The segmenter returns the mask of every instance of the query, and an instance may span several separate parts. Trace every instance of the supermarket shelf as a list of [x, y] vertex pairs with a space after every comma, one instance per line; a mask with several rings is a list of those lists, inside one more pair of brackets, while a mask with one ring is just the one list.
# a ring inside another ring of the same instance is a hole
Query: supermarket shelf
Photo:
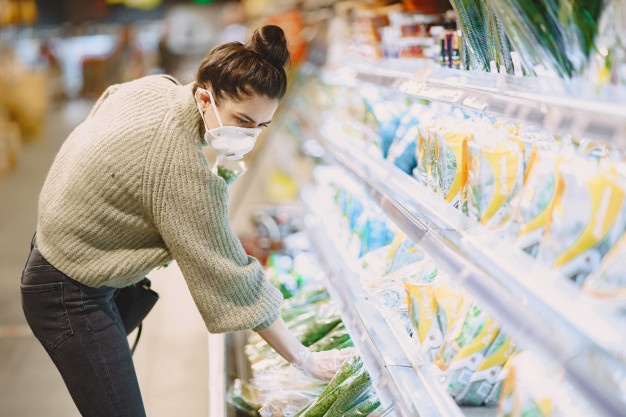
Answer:
[[340, 67], [332, 71], [322, 70], [322, 79], [326, 82], [348, 86], [360, 81], [394, 89], [411, 96], [458, 106], [495, 116], [518, 121], [554, 132], [605, 141], [620, 149], [626, 149], [626, 88], [618, 85], [603, 89], [600, 96], [595, 86], [581, 80], [566, 80], [536, 77], [520, 77], [503, 74], [492, 74], [443, 68], [420, 60], [402, 64], [402, 60], [385, 60], [375, 64], [356, 63]]
[[447, 272], [468, 290], [481, 305], [493, 315], [520, 345], [541, 355], [547, 363], [563, 371], [568, 380], [602, 416], [621, 417], [626, 406], [626, 388], [620, 384], [626, 374], [626, 342], [623, 324], [584, 296], [570, 283], [559, 278], [523, 252], [500, 240], [456, 210], [428, 189], [390, 163], [377, 156], [368, 144], [347, 136], [342, 136], [340, 127], [329, 124], [321, 129], [320, 142], [330, 158], [354, 177], [397, 225], [418, 244]]
[[[403, 335], [396, 331], [386, 318], [367, 300], [368, 296], [360, 287], [359, 268], [350, 262], [345, 250], [336, 245], [337, 240], [328, 235], [328, 225], [323, 222], [329, 217], [321, 212], [314, 193], [305, 189], [302, 193], [302, 199], [308, 211], [307, 228], [312, 245], [319, 257], [326, 274], [328, 291], [340, 310], [342, 318], [371, 376], [383, 405], [393, 404], [395, 415], [401, 417], [465, 417], [463, 413], [443, 388], [426, 369], [416, 349], [410, 352], [403, 348], [409, 344], [398, 339]], [[409, 338], [405, 331], [404, 337]]]

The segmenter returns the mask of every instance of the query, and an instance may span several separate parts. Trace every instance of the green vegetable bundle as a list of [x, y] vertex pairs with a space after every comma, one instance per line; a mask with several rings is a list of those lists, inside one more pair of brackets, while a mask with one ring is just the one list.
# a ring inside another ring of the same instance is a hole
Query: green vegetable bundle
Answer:
[[590, 1], [586, 0], [487, 0], [489, 6], [502, 23], [503, 28], [511, 42], [513, 49], [519, 52], [522, 63], [526, 72], [533, 73], [538, 65], [542, 65], [559, 76], [569, 78], [583, 73], [588, 66], [591, 56], [595, 49], [595, 40], [599, 32], [600, 20], [609, 0]]
[[470, 52], [470, 57], [477, 68], [485, 72], [489, 72], [490, 68], [490, 54], [489, 54], [487, 26], [485, 26], [484, 11], [484, 4], [485, 0], [451, 0], [451, 3], [457, 15], [457, 20], [464, 37], [466, 47]]
[[380, 403], [372, 386], [370, 375], [363, 366], [361, 358], [355, 355], [347, 359], [334, 377], [318, 398], [298, 413], [295, 417], [355, 417], [368, 415], [379, 407]]
[[469, 51], [469, 56], [471, 63], [470, 68], [490, 72], [492, 61], [498, 69], [503, 65], [508, 73], [514, 72], [510, 52], [510, 44], [507, 36], [504, 32], [501, 23], [493, 11], [487, 6], [487, 0], [450, 0], [457, 15], [457, 20], [463, 35], [465, 49]]

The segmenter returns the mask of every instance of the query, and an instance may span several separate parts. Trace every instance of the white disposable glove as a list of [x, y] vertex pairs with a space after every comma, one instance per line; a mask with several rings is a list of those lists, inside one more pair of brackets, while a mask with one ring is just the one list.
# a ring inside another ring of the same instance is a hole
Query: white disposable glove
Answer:
[[328, 381], [332, 379], [345, 359], [354, 354], [355, 348], [333, 349], [328, 351], [312, 352], [305, 348], [298, 351], [292, 363], [298, 369], [304, 372], [308, 375], [319, 379]]
[[336, 349], [322, 352], [311, 352], [299, 341], [287, 327], [280, 316], [273, 324], [258, 333], [276, 352], [298, 369], [303, 371], [309, 376], [324, 380], [331, 380], [345, 359], [355, 353], [355, 348], [347, 348], [340, 350]]

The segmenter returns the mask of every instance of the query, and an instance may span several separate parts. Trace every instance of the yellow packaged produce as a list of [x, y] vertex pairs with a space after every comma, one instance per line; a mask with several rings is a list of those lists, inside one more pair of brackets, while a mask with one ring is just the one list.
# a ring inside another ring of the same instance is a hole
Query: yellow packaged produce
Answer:
[[486, 398], [484, 404], [487, 406], [497, 406], [500, 399], [504, 394], [503, 386], [504, 382], [508, 377], [512, 364], [513, 360], [517, 354], [523, 352], [517, 348], [509, 357], [504, 364], [501, 369], [496, 378], [496, 382], [494, 386]]
[[425, 185], [434, 190], [435, 190], [434, 176], [433, 172], [436, 168], [438, 153], [436, 139], [435, 135], [437, 131], [443, 129], [441, 126], [432, 124], [420, 124], [418, 127], [418, 141], [416, 149], [417, 155], [417, 170], [418, 174], [417, 178]]
[[421, 265], [421, 269], [414, 279], [405, 281], [406, 300], [409, 323], [414, 335], [418, 342], [422, 353], [432, 361], [443, 340], [443, 332], [440, 327], [437, 315], [437, 306], [435, 297], [434, 282], [439, 278], [439, 270], [429, 258]]
[[440, 369], [445, 371], [452, 360], [459, 350], [471, 342], [472, 338], [476, 336], [482, 329], [487, 316], [485, 312], [473, 303], [462, 304], [461, 312], [458, 319], [446, 334], [445, 340], [441, 348], [437, 353], [434, 363]]
[[623, 235], [603, 259], [598, 269], [594, 272], [584, 281], [582, 289], [587, 293], [597, 298], [619, 301], [623, 304], [626, 303], [626, 274], [623, 273], [626, 269], [626, 235]]
[[437, 307], [432, 284], [416, 284], [406, 283], [408, 311], [410, 323], [419, 344], [420, 350], [429, 360], [433, 360], [436, 352], [443, 340], [443, 333], [440, 328], [437, 318]]
[[454, 324], [461, 314], [464, 303], [469, 303], [469, 296], [464, 292], [456, 288], [449, 283], [446, 274], [439, 274], [443, 276], [437, 280], [439, 284], [434, 287], [434, 294], [437, 305], [437, 315], [440, 327], [445, 337], [449, 329], [453, 328]]
[[471, 134], [466, 132], [460, 132], [437, 130], [435, 132], [436, 148], [438, 152], [438, 156], [434, 176], [438, 193], [449, 203], [455, 207], [459, 207], [461, 196], [461, 191], [465, 183], [466, 178], [463, 172], [463, 157], [464, 141], [471, 139]]
[[476, 135], [474, 140], [467, 141], [467, 153], [468, 157], [467, 172], [466, 197], [468, 214], [483, 225], [492, 226], [498, 225], [506, 213], [506, 205], [517, 192], [523, 183], [523, 154], [518, 144], [508, 139], [499, 140], [492, 138], [487, 138]]
[[554, 373], [549, 371], [544, 364], [540, 362], [528, 351], [523, 351], [513, 357], [510, 362], [509, 372], [502, 385], [502, 389], [497, 409], [496, 417], [579, 417], [597, 415], [597, 413], [593, 413], [588, 404], [583, 401], [579, 394], [575, 393], [569, 384]]
[[541, 241], [545, 227], [549, 221], [553, 205], [557, 195], [557, 182], [556, 165], [558, 160], [557, 151], [553, 146], [542, 144], [534, 144], [533, 153], [529, 163], [526, 178], [522, 187], [511, 203], [511, 214], [505, 228], [508, 235], [512, 237], [518, 247], [535, 257]]
[[557, 171], [559, 184], [556, 198], [544, 239], [539, 249], [538, 259], [555, 269], [561, 276], [569, 278], [581, 284], [589, 273], [598, 267], [601, 260], [622, 235], [626, 226], [625, 184], [611, 166], [600, 166], [597, 162], [581, 157], [575, 157], [568, 163], [558, 164]]
[[484, 358], [471, 376], [467, 389], [462, 393], [454, 397], [459, 404], [478, 405], [486, 404], [489, 396], [498, 382], [501, 373], [504, 366], [508, 360], [515, 351], [516, 347], [508, 335], [501, 331], [496, 337], [484, 354]]
[[[441, 356], [443, 360], [449, 360], [446, 369], [445, 384], [448, 391], [452, 396], [461, 400], [470, 386], [472, 376], [478, 367], [485, 360], [485, 352], [495, 339], [500, 330], [499, 325], [490, 317], [485, 314], [480, 330], [470, 336], [471, 332], [454, 339], [448, 339], [447, 337], [441, 350], [443, 354]], [[471, 325], [467, 327], [470, 331], [477, 329]]]

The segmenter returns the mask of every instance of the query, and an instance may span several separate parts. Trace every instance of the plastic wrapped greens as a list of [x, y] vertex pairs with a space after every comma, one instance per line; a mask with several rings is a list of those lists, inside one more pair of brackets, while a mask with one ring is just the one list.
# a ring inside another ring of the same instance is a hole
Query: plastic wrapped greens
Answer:
[[464, 144], [467, 140], [471, 140], [471, 134], [463, 132], [459, 132], [435, 130], [436, 147], [438, 154], [436, 167], [434, 174], [436, 188], [441, 196], [450, 204], [458, 208], [461, 200], [461, 193], [466, 181], [466, 177], [463, 168], [463, 156]]
[[455, 399], [459, 404], [463, 404], [479, 406], [487, 403], [490, 395], [494, 388], [499, 382], [499, 377], [505, 364], [514, 352], [516, 348], [510, 337], [503, 332], [501, 330], [491, 344], [484, 353], [484, 357], [470, 378], [469, 384], [465, 390], [456, 395]]
[[588, 274], [599, 266], [601, 260], [604, 256], [623, 234], [626, 226], [626, 189], [623, 181], [611, 166], [602, 166], [590, 158], [576, 157], [568, 163], [559, 164], [557, 171], [560, 190], [554, 203], [549, 224], [539, 249], [538, 259], [553, 268], [562, 276], [581, 284]]
[[[482, 224], [489, 226], [498, 226], [505, 217], [508, 209], [507, 205], [523, 184], [523, 153], [517, 143], [499, 135], [493, 129], [490, 134], [486, 131], [475, 135], [474, 139], [466, 141], [467, 169], [467, 179], [465, 193], [465, 198], [468, 214]], [[492, 137], [495, 132], [496, 137]]]
[[433, 124], [420, 124], [418, 127], [418, 134], [416, 150], [417, 154], [417, 166], [414, 175], [421, 183], [433, 189], [434, 189], [434, 182], [433, 171], [436, 169], [437, 157], [435, 133], [440, 127]]
[[487, 0], [450, 0], [457, 15], [457, 21], [463, 34], [464, 48], [470, 61], [464, 63], [466, 68], [489, 72], [495, 67], [496, 72], [503, 66], [507, 73], [513, 73], [513, 66], [510, 51], [510, 43], [501, 23], [495, 13], [488, 7]]
[[527, 72], [534, 73], [539, 65], [544, 66], [548, 71], [561, 77], [571, 77], [583, 73], [587, 66], [594, 47], [599, 28], [601, 17], [608, 1], [560, 0], [486, 0], [501, 22], [511, 41], [514, 50], [518, 51]]
[[355, 355], [346, 359], [336, 374], [320, 394], [310, 403], [296, 414], [296, 417], [309, 417], [324, 416], [339, 396], [343, 389], [353, 382], [357, 375], [363, 371], [363, 364], [360, 356]]
[[544, 229], [549, 221], [552, 209], [557, 196], [557, 184], [556, 165], [558, 156], [556, 148], [546, 145], [537, 144], [534, 148], [534, 153], [530, 160], [524, 185], [515, 197], [511, 204], [512, 209], [509, 221], [505, 226], [506, 232], [515, 242], [517, 246], [535, 257], [543, 236]]
[[458, 17], [457, 21], [462, 31], [466, 46], [469, 51], [470, 56], [475, 68], [486, 72], [490, 72], [490, 57], [488, 45], [489, 39], [488, 28], [485, 24], [485, 15], [486, 7], [485, 0], [452, 0], [451, 2]]
[[559, 378], [529, 352], [521, 352], [512, 358], [508, 375], [503, 383], [500, 399], [498, 403], [497, 417], [518, 417], [522, 416], [545, 417], [579, 417], [596, 415], [589, 406], [566, 382]]
[[586, 279], [583, 285], [583, 291], [595, 297], [610, 300], [618, 301], [621, 305], [626, 305], [626, 274], [623, 273], [626, 269], [626, 235], [623, 235], [602, 261], [599, 268]]
[[461, 399], [470, 387], [471, 377], [485, 358], [485, 353], [500, 331], [498, 324], [475, 304], [471, 304], [464, 317], [459, 318], [455, 324], [455, 329], [448, 333], [436, 358], [435, 363], [439, 368], [445, 371], [445, 384], [447, 389], [453, 397]]

